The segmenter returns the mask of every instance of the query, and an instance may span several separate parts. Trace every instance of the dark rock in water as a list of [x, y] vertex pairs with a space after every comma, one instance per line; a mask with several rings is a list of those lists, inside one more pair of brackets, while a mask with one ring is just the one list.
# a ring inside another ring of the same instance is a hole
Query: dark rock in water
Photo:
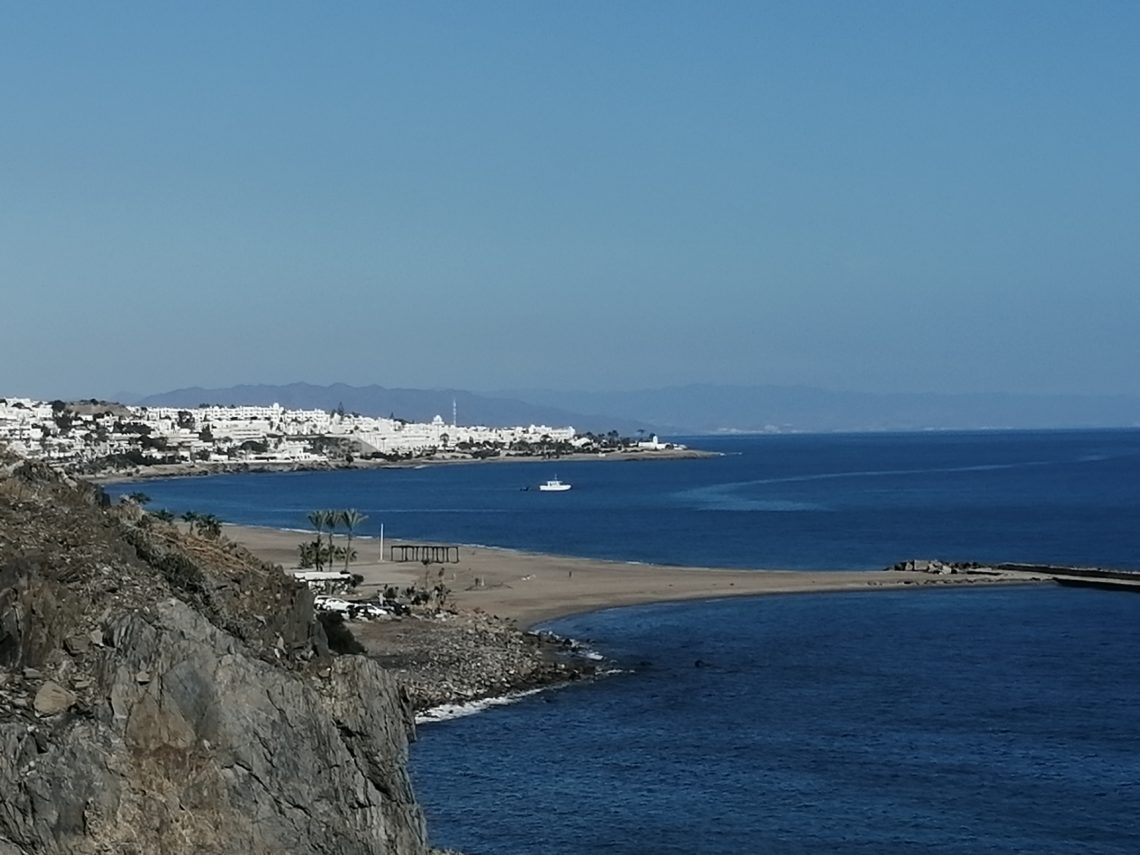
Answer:
[[371, 656], [400, 680], [417, 712], [443, 704], [462, 703], [577, 679], [596, 670], [592, 662], [577, 656], [572, 644], [549, 633], [523, 632], [512, 622], [476, 610], [465, 612], [422, 613], [398, 620], [376, 621], [354, 628], [354, 632]]
[[277, 853], [427, 855], [424, 824], [405, 770], [407, 740], [413, 728], [408, 702], [392, 678], [375, 662], [359, 656], [331, 656], [307, 591], [230, 543], [179, 534], [174, 528], [125, 522], [94, 491], [66, 484], [39, 469], [0, 480], [0, 804], [0, 855], [35, 853]]

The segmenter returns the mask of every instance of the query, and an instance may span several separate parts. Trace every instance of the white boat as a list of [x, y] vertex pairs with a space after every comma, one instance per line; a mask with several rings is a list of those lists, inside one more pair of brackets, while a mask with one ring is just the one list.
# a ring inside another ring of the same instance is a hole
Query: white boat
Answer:
[[562, 482], [556, 478], [547, 481], [539, 486], [538, 490], [546, 492], [559, 492], [571, 490], [571, 484]]

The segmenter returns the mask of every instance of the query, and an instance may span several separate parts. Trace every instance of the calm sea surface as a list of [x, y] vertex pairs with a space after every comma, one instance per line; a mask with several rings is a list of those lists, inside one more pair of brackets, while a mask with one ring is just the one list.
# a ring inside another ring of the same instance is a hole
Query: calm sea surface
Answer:
[[[1106, 565], [1140, 569], [1140, 429], [1136, 431], [882, 434], [694, 439], [690, 443], [725, 455], [709, 459], [637, 462], [591, 461], [469, 464], [386, 470], [229, 475], [156, 481], [114, 487], [118, 494], [140, 488], [154, 499], [152, 507], [215, 513], [227, 522], [307, 529], [306, 513], [317, 508], [355, 507], [370, 515], [365, 530], [375, 535], [383, 522], [387, 536], [512, 547], [563, 554], [669, 564], [807, 569], [879, 568], [910, 557], [989, 561], [1013, 560]], [[555, 474], [574, 485], [569, 493], [539, 493], [534, 487]]]
[[552, 624], [554, 630], [588, 639], [629, 668], [629, 673], [536, 696], [471, 717], [423, 726], [413, 752], [415, 779], [435, 840], [474, 855], [663, 855], [767, 853], [1140, 853], [1140, 741], [1136, 729], [1140, 698], [1140, 596], [1079, 589], [1025, 588], [982, 591], [916, 591], [794, 596], [650, 606], [608, 611]]
[[[434, 841], [476, 855], [629, 855], [779, 853], [1140, 853], [1140, 659], [1140, 596], [1088, 590], [1034, 587], [996, 590], [940, 590], [774, 597], [608, 610], [552, 623], [551, 629], [589, 641], [624, 670], [610, 678], [543, 693], [478, 715], [424, 726], [412, 753], [414, 775]], [[1140, 431], [757, 437], [691, 441], [726, 456], [696, 461], [495, 464], [384, 471], [230, 476], [145, 483], [154, 507], [212, 512], [231, 522], [303, 528], [308, 509], [357, 506], [390, 536], [495, 545], [637, 561], [746, 567], [837, 568], [880, 567], [908, 557], [1065, 562], [1140, 569]], [[532, 488], [555, 474], [575, 485], [569, 494], [541, 494]]]

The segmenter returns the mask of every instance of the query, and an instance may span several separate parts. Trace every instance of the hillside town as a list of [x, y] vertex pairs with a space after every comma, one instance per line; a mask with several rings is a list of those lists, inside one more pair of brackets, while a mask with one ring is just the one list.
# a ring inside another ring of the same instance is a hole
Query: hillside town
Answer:
[[577, 434], [573, 427], [530, 426], [498, 427], [457, 425], [454, 407], [450, 424], [440, 415], [425, 423], [345, 412], [342, 407], [332, 411], [317, 409], [287, 409], [278, 404], [259, 406], [138, 407], [93, 400], [74, 402], [0, 398], [0, 445], [21, 456], [93, 475], [180, 464], [224, 468], [232, 465], [314, 467], [362, 462], [395, 463], [403, 461], [484, 459], [502, 457], [551, 457], [577, 453], [605, 453], [609, 451], [660, 451], [684, 448], [659, 441], [656, 436], [636, 440], [620, 437], [617, 432]]

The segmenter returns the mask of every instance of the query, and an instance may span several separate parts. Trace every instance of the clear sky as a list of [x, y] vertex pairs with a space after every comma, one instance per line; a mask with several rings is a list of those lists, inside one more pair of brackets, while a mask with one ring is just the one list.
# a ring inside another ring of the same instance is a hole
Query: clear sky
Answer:
[[696, 382], [806, 384], [846, 390], [1140, 393], [1140, 3], [1132, 2], [586, 2], [243, 3], [3, 3], [0, 15], [0, 395], [83, 397], [241, 383], [336, 382], [413, 387], [619, 389]]

